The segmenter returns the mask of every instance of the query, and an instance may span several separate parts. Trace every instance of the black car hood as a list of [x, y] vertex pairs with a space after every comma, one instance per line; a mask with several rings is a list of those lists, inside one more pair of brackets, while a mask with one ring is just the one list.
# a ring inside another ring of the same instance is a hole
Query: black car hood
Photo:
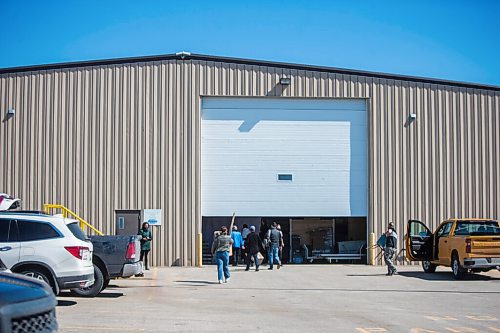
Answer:
[[53, 294], [50, 288], [44, 282], [20, 275], [11, 273], [0, 272], [0, 307], [7, 304], [23, 302], [47, 297]]

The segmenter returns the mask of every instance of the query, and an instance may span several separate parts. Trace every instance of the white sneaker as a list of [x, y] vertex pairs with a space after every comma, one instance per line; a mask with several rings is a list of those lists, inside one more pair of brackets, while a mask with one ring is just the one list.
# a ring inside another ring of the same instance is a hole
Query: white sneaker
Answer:
[[222, 284], [223, 282], [223, 280], [219, 280], [219, 284]]
[[228, 279], [225, 279], [225, 283], [228, 283], [230, 280], [230, 278], [226, 278]]

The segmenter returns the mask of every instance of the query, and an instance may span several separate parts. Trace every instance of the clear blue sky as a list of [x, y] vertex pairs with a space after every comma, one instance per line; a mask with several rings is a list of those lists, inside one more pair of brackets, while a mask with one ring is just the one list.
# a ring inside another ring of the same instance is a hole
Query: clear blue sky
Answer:
[[500, 85], [500, 0], [482, 1], [405, 1], [301, 1], [257, 0], [235, 1], [155, 1], [151, 0], [133, 1], [60, 1], [0, 0], [0, 68], [61, 62], [174, 53], [182, 50], [205, 54], [339, 67]]

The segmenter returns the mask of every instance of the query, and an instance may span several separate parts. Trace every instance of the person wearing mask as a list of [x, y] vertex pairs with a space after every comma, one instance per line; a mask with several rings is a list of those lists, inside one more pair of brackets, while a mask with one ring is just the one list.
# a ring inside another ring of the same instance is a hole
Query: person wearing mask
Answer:
[[386, 231], [380, 238], [378, 243], [383, 244], [384, 256], [384, 261], [387, 266], [388, 270], [387, 276], [391, 276], [397, 274], [396, 268], [394, 264], [394, 258], [396, 254], [398, 240], [398, 236], [395, 230], [394, 223], [390, 222]]
[[234, 224], [232, 234], [231, 232], [231, 237], [233, 241], [232, 247], [233, 261], [233, 266], [238, 266], [239, 261], [241, 256], [241, 249], [243, 246], [243, 240], [241, 232], [237, 230], [239, 229]]
[[249, 271], [252, 259], [253, 257], [256, 267], [256, 271], [259, 271], [259, 260], [258, 255], [262, 242], [261, 238], [259, 236], [255, 231], [255, 226], [251, 225], [249, 231], [250, 229], [250, 234], [248, 234], [245, 244], [245, 247], [247, 252], [246, 263], [246, 267], [245, 271]]
[[278, 253], [279, 247], [282, 242], [282, 236], [281, 232], [276, 228], [278, 224], [274, 221], [267, 233], [268, 252], [269, 264], [269, 270], [273, 270], [273, 266], [275, 261], [277, 264], [277, 268], [280, 269], [281, 265], [280, 259]]
[[216, 236], [212, 244], [211, 251], [212, 255], [215, 256], [217, 265], [218, 276], [218, 280], [219, 284], [225, 283], [229, 282], [230, 278], [229, 265], [229, 250], [233, 243], [232, 238], [228, 235], [228, 231], [227, 227], [223, 226], [220, 231], [220, 234]]
[[150, 229], [149, 223], [145, 222], [144, 222], [141, 229], [139, 230], [138, 234], [142, 237], [140, 241], [141, 246], [140, 259], [144, 264], [145, 270], [149, 270], [148, 257], [148, 255], [151, 249], [151, 243], [153, 238], [152, 233]]

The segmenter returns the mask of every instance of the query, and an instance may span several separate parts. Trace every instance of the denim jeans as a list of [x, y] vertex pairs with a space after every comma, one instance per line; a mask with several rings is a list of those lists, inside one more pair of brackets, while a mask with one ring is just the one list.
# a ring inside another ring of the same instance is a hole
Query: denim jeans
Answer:
[[269, 267], [272, 268], [275, 261], [278, 263], [279, 266], [280, 262], [280, 261], [278, 253], [278, 246], [276, 245], [270, 245], [269, 250]]
[[223, 276], [226, 280], [230, 277], [229, 266], [228, 267], [229, 261], [229, 252], [227, 251], [218, 251], [220, 252], [216, 252], [216, 259], [218, 271], [218, 280], [223, 280]]

